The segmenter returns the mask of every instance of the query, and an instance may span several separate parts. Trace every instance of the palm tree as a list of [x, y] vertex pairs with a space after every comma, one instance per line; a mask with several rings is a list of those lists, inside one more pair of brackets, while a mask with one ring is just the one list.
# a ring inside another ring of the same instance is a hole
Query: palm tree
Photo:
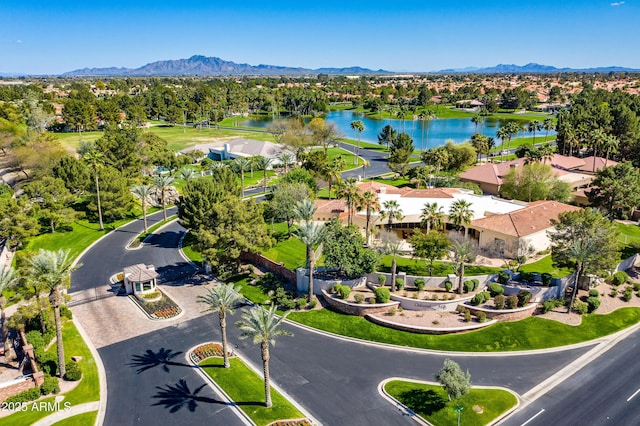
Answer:
[[536, 132], [542, 130], [543, 128], [543, 124], [537, 120], [533, 120], [527, 124], [527, 129], [528, 131], [533, 133], [533, 144], [535, 147], [535, 144]]
[[468, 236], [468, 228], [473, 218], [473, 213], [475, 213], [471, 209], [472, 204], [465, 200], [460, 199], [455, 201], [451, 204], [449, 214], [449, 220], [459, 229], [461, 226], [464, 227], [465, 233], [464, 231], [465, 240]]
[[591, 141], [593, 145], [593, 171], [595, 174], [597, 153], [598, 147], [603, 146], [606, 142], [608, 136], [602, 129], [598, 128], [593, 130], [590, 136]]
[[477, 155], [476, 156], [476, 163], [479, 164], [480, 162], [480, 157], [482, 153], [486, 150], [487, 142], [487, 137], [478, 133], [474, 133], [471, 138], [471, 143], [472, 147], [476, 150]]
[[397, 261], [397, 256], [402, 253], [401, 246], [401, 241], [398, 237], [393, 231], [385, 230], [380, 233], [381, 246], [381, 250], [383, 254], [388, 255], [392, 257], [391, 270], [391, 280], [390, 284], [391, 288], [391, 291], [396, 291]]
[[547, 161], [551, 161], [553, 158], [555, 151], [555, 147], [552, 146], [548, 143], [544, 143], [539, 149], [538, 151], [541, 159], [543, 160], [543, 164], [546, 164]]
[[174, 179], [172, 176], [166, 175], [161, 175], [154, 178], [153, 183], [155, 188], [160, 191], [160, 194], [163, 211], [163, 218], [166, 222], [167, 219], [166, 208], [166, 192], [169, 186], [173, 183]]
[[315, 265], [315, 247], [322, 243], [326, 235], [326, 230], [325, 226], [316, 222], [307, 221], [300, 225], [296, 232], [296, 236], [306, 247], [306, 261], [309, 274], [308, 301], [311, 301], [313, 297], [313, 273]]
[[370, 232], [370, 224], [372, 212], [380, 210], [380, 205], [377, 197], [375, 193], [371, 191], [365, 191], [362, 195], [362, 206], [366, 212], [366, 223], [365, 228], [366, 244], [369, 244]]
[[54, 310], [54, 315], [56, 331], [57, 349], [59, 372], [59, 377], [63, 377], [66, 372], [64, 353], [64, 347], [62, 337], [62, 324], [60, 316], [60, 307], [64, 302], [62, 291], [70, 286], [70, 278], [72, 273], [82, 265], [74, 265], [69, 255], [69, 250], [63, 250], [53, 251], [40, 249], [36, 254], [26, 260], [28, 273], [36, 280], [42, 283], [45, 288], [49, 290], [49, 300]]
[[546, 131], [544, 141], [546, 143], [549, 132], [549, 131], [554, 130], [555, 126], [553, 119], [549, 117], [550, 118], [545, 118], [542, 124], [542, 128]]
[[199, 176], [198, 175], [198, 174], [194, 169], [190, 168], [182, 168], [178, 173], [178, 178], [185, 180], [187, 182]]
[[326, 177], [329, 187], [329, 200], [332, 196], [332, 190], [334, 182], [340, 182], [341, 178], [341, 174], [342, 170], [346, 167], [346, 163], [342, 156], [336, 157], [329, 163], [324, 171], [324, 177]]
[[[617, 150], [619, 146], [619, 141], [617, 137], [613, 135], [608, 135], [608, 136], [603, 142], [602, 148], [605, 150], [606, 154], [604, 167], [606, 167], [608, 162], [609, 156], [611, 151], [617, 151]], [[594, 172], [595, 174], [595, 169]]]
[[284, 170], [285, 175], [288, 171], [288, 169], [293, 163], [294, 159], [294, 155], [289, 152], [281, 152], [277, 157], [278, 160], [284, 169]]
[[424, 208], [423, 206], [421, 217], [422, 225], [426, 225], [427, 233], [429, 233], [433, 225], [434, 229], [442, 226], [445, 217], [442, 206], [439, 206], [437, 202], [431, 203], [425, 203]]
[[390, 230], [394, 219], [399, 221], [403, 219], [402, 210], [400, 206], [396, 200], [388, 200], [383, 203], [383, 210], [381, 210], [380, 219], [388, 218], [387, 229]]
[[242, 332], [240, 335], [240, 339], [251, 338], [254, 344], [260, 344], [263, 364], [263, 370], [265, 390], [265, 406], [269, 409], [272, 405], [270, 387], [269, 362], [270, 358], [269, 349], [269, 344], [275, 345], [275, 339], [280, 336], [291, 335], [291, 333], [285, 330], [278, 328], [290, 312], [285, 312], [279, 319], [276, 313], [276, 306], [272, 305], [269, 310], [259, 306], [250, 309], [242, 314], [242, 320], [236, 323]]
[[12, 268], [5, 268], [5, 263], [3, 262], [0, 266], [0, 321], [2, 324], [2, 337], [4, 344], [4, 352], [6, 361], [10, 360], [11, 345], [9, 339], [9, 329], [5, 313], [6, 299], [4, 295], [4, 291], [9, 288], [17, 282], [17, 278], [15, 274], [15, 270]]
[[450, 255], [453, 262], [457, 265], [458, 285], [458, 293], [463, 294], [463, 284], [465, 263], [474, 261], [476, 254], [476, 244], [473, 240], [465, 239], [461, 239], [458, 235], [458, 238], [452, 238], [450, 247], [452, 251]]
[[370, 162], [368, 160], [364, 159], [363, 158], [362, 170], [363, 176], [362, 174], [362, 179], [366, 179], [366, 175], [365, 168], [370, 166]]
[[390, 145], [396, 140], [397, 136], [397, 131], [393, 129], [392, 125], [387, 125], [382, 128], [381, 133], [377, 137], [379, 144], [386, 144], [388, 150]]
[[218, 315], [222, 338], [222, 345], [224, 361], [224, 368], [230, 368], [227, 347], [226, 314], [233, 315], [235, 306], [245, 299], [240, 292], [241, 286], [236, 286], [232, 283], [221, 283], [212, 288], [207, 288], [207, 295], [198, 295], [197, 301], [207, 305], [205, 311], [218, 312]]
[[354, 164], [357, 165], [358, 161], [360, 145], [360, 141], [361, 133], [365, 130], [365, 126], [362, 120], [354, 120], [356, 121], [352, 121], [350, 125], [351, 129], [358, 133], [358, 142], [356, 155], [354, 158]]
[[501, 155], [501, 160], [504, 161], [504, 143], [506, 139], [510, 137], [510, 134], [508, 129], [506, 125], [503, 125], [497, 130], [496, 135], [497, 138], [501, 139], [501, 149], [500, 153]]
[[152, 193], [153, 187], [150, 185], [138, 185], [131, 188], [131, 192], [137, 197], [141, 200], [142, 211], [143, 213], [144, 229], [146, 233], [148, 229], [147, 222], [147, 199]]
[[272, 163], [272, 159], [263, 156], [259, 156], [257, 157], [256, 158], [256, 167], [257, 167], [263, 171], [263, 191], [266, 192], [267, 184], [268, 183], [267, 176], [267, 170], [271, 163]]
[[301, 221], [307, 222], [312, 221], [314, 214], [316, 210], [316, 207], [312, 200], [307, 198], [297, 203], [294, 207], [294, 215]]
[[567, 312], [568, 314], [571, 310], [576, 297], [579, 284], [585, 268], [586, 263], [598, 253], [601, 248], [599, 244], [601, 240], [600, 238], [591, 236], [583, 236], [579, 238], [574, 238], [568, 248], [569, 255], [575, 262], [575, 280], [571, 297]]
[[518, 123], [514, 121], [511, 121], [506, 124], [507, 132], [508, 130], [507, 147], [507, 151], [511, 150], [510, 149], [510, 143], [513, 137], [517, 135], [523, 129]]
[[478, 114], [476, 115], [475, 115], [471, 118], [471, 122], [475, 125], [475, 129], [474, 133], [478, 133], [478, 126], [483, 120], [483, 118]]
[[234, 159], [232, 163], [236, 171], [240, 173], [241, 183], [241, 195], [244, 199], [244, 192], [245, 188], [244, 181], [245, 172], [249, 169], [252, 161], [247, 158], [243, 157], [239, 157]]
[[340, 198], [344, 198], [347, 207], [348, 219], [349, 226], [352, 222], [352, 218], [354, 211], [360, 203], [360, 198], [358, 189], [355, 178], [351, 177], [338, 183], [337, 188], [337, 196]]
[[100, 230], [104, 230], [103, 222], [102, 217], [101, 205], [98, 170], [102, 164], [103, 166], [105, 158], [103, 153], [95, 149], [91, 149], [83, 155], [83, 159], [89, 163], [93, 169], [94, 173], [97, 199], [97, 205], [99, 220], [99, 224]]
[[229, 167], [228, 164], [220, 161], [215, 161], [211, 163], [209, 167], [212, 172], [217, 170]]

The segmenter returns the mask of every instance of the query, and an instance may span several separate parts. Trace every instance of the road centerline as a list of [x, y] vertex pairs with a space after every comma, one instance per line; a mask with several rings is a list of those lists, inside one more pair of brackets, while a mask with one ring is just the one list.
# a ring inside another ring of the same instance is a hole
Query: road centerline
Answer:
[[524, 426], [526, 425], [532, 421], [546, 410], [543, 407], [540, 411], [526, 421], [527, 422], [522, 423], [522, 425], [520, 426]]

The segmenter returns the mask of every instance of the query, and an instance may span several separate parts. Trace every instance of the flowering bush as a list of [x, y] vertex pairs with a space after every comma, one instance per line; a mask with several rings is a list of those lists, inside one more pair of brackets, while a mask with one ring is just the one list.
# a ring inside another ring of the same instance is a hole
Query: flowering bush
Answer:
[[180, 309], [177, 307], [169, 307], [167, 308], [161, 309], [153, 312], [151, 315], [156, 318], [163, 319], [171, 318], [176, 316], [180, 313]]
[[[197, 347], [197, 348], [192, 351], [191, 356], [193, 362], [198, 363], [205, 359], [212, 357], [223, 357], [223, 352], [222, 345], [218, 343], [207, 343]], [[229, 353], [227, 354], [230, 356], [233, 354]]]

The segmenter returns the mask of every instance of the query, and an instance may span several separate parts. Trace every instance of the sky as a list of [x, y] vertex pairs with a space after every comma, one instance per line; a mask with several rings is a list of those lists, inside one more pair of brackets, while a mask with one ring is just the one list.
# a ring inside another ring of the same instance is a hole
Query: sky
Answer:
[[239, 63], [276, 65], [311, 68], [356, 66], [400, 72], [422, 72], [453, 68], [493, 66], [500, 63], [522, 65], [532, 62], [559, 67], [583, 68], [614, 65], [640, 69], [640, 0], [610, 1], [541, 0], [533, 1], [503, 0], [404, 0], [400, 1], [352, 0], [296, 1], [208, 0], [165, 1], [161, 0], [58, 1], [3, 0], [0, 4], [0, 72], [37, 75], [58, 74], [85, 67], [119, 67], [136, 68], [157, 60], [182, 59], [195, 55], [214, 56]]

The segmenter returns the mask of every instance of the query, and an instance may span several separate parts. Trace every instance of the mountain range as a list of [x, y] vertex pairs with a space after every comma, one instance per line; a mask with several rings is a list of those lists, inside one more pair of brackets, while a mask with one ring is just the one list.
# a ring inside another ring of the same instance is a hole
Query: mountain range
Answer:
[[[373, 70], [357, 66], [341, 68], [323, 68], [313, 69], [298, 67], [290, 67], [262, 64], [255, 66], [244, 63], [240, 64], [215, 57], [206, 57], [199, 54], [186, 59], [156, 61], [135, 69], [119, 67], [95, 68], [87, 68], [79, 69], [62, 74], [67, 77], [89, 76], [93, 77], [102, 76], [204, 76], [259, 75], [273, 76], [282, 75], [292, 75], [296, 76], [319, 74], [347, 75], [370, 74], [395, 74], [382, 69]], [[501, 64], [487, 68], [470, 67], [427, 72], [423, 71], [412, 71], [417, 74], [462, 74], [466, 73], [487, 74], [533, 74], [570, 72], [589, 73], [630, 72], [640, 72], [640, 70], [616, 66], [577, 69], [571, 68], [557, 68], [553, 66], [530, 63], [522, 66], [510, 64]]]

